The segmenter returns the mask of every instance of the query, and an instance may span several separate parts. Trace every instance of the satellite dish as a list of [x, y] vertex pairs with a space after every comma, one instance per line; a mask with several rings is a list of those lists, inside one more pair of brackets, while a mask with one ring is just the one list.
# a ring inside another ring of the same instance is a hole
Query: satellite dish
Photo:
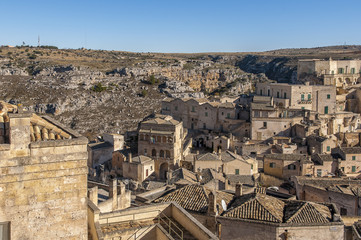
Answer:
[[227, 210], [227, 206], [224, 200], [222, 198], [221, 203], [222, 207], [225, 212]]

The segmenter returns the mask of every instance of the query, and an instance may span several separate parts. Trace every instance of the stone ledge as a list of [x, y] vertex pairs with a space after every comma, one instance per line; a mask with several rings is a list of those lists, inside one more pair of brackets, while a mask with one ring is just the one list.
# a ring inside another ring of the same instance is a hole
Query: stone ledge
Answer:
[[72, 139], [57, 140], [53, 140], [34, 142], [30, 143], [30, 148], [35, 148], [52, 147], [66, 146], [77, 145], [84, 145], [88, 144], [88, 139], [82, 136]]
[[33, 115], [32, 114], [31, 112], [28, 112], [24, 113], [10, 113], [8, 114], [11, 120], [12, 117], [13, 118], [29, 118]]
[[10, 150], [10, 144], [0, 144], [0, 151], [6, 151]]

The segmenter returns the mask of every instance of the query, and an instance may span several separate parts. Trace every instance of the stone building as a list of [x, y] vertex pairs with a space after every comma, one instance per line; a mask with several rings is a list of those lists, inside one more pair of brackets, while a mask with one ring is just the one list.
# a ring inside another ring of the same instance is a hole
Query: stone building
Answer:
[[10, 239], [87, 239], [87, 143], [87, 139], [67, 128], [58, 122], [48, 117], [41, 117], [18, 109], [14, 106], [1, 102], [0, 107], [0, 170], [1, 174], [0, 183], [0, 226], [6, 226]]
[[250, 115], [251, 121], [251, 139], [260, 141], [269, 140], [274, 136], [278, 136], [291, 137], [291, 130], [293, 126], [301, 122], [305, 117], [305, 111], [298, 110], [294, 110], [277, 107], [274, 103], [272, 97], [267, 97], [255, 96], [251, 105]]
[[292, 177], [292, 178], [296, 191], [297, 198], [301, 200], [320, 202], [326, 202], [335, 204], [337, 208], [341, 215], [354, 216], [361, 216], [361, 193], [360, 180], [351, 180], [347, 178], [316, 178], [296, 176], [298, 177]]
[[254, 193], [242, 195], [242, 193], [236, 191], [235, 197], [228, 205], [226, 209], [216, 218], [219, 231], [219, 237], [222, 239], [239, 239], [256, 240], [293, 239], [297, 240], [306, 239], [344, 239], [344, 224], [336, 208], [333, 204], [291, 200], [281, 200], [277, 198], [266, 195], [263, 191], [258, 191]]
[[221, 102], [210, 101], [207, 99], [203, 99], [185, 98], [183, 99], [167, 99], [162, 102], [162, 114], [170, 115], [177, 120], [183, 122], [184, 127], [191, 130], [197, 130], [201, 129], [227, 133], [231, 132], [236, 136], [244, 134], [244, 131], [242, 127], [248, 119], [248, 112], [245, 118], [242, 113], [246, 111], [237, 104], [232, 102]]
[[275, 105], [279, 107], [294, 109], [302, 109], [314, 111], [321, 114], [330, 114], [336, 112], [336, 88], [333, 86], [311, 85], [307, 83], [305, 85], [301, 85], [281, 83], [257, 83], [256, 90], [256, 94], [260, 96], [265, 96], [272, 97]]
[[129, 154], [127, 161], [123, 161], [122, 171], [123, 169], [122, 177], [127, 178], [135, 180], [139, 182], [142, 182], [150, 177], [154, 171], [154, 161], [152, 158], [145, 156], [142, 155], [134, 157], [133, 158], [131, 154]]
[[307, 155], [297, 154], [265, 154], [263, 160], [264, 164], [263, 169], [264, 167], [264, 173], [270, 175], [283, 179], [290, 179], [291, 176], [302, 176], [308, 174], [313, 174], [313, 162], [309, 159]]
[[352, 85], [360, 82], [361, 64], [361, 60], [333, 60], [330, 58], [329, 60], [311, 59], [299, 60], [298, 64], [297, 73], [297, 77], [299, 80], [311, 75], [319, 77], [323, 80], [323, 85], [330, 85], [338, 87], [344, 87]]
[[338, 169], [339, 169], [345, 174], [349, 176], [354, 176], [358, 175], [361, 170], [361, 147], [338, 147], [334, 149], [333, 149], [332, 153], [339, 156], [340, 157], [340, 161], [338, 163]]
[[138, 155], [150, 156], [154, 161], [154, 170], [158, 178], [162, 179], [166, 179], [168, 169], [174, 169], [180, 166], [180, 162], [182, 159], [184, 154], [191, 145], [191, 139], [186, 140], [187, 130], [183, 128], [182, 122], [175, 120], [170, 116], [158, 114], [142, 122], [141, 121], [138, 131]]

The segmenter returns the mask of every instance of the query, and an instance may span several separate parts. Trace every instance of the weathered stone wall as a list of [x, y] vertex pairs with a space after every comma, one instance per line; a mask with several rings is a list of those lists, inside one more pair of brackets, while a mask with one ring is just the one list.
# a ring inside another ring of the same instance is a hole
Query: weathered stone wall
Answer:
[[11, 144], [0, 144], [0, 221], [11, 221], [11, 239], [87, 239], [87, 153], [87, 140], [81, 137], [68, 140], [60, 140], [37, 142], [30, 143], [30, 124], [29, 115], [24, 114], [10, 115], [10, 136]]

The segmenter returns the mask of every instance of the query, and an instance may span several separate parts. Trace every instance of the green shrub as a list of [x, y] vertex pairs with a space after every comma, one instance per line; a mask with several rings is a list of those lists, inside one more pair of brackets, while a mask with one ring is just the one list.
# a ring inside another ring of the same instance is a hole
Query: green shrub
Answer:
[[187, 63], [183, 65], [183, 70], [190, 70], [194, 69], [194, 65], [191, 63]]
[[96, 92], [101, 92], [106, 90], [108, 88], [104, 86], [99, 82], [100, 83], [98, 83], [90, 89], [93, 91]]
[[148, 95], [148, 91], [144, 89], [143, 89], [141, 93], [141, 96], [144, 97]]
[[29, 56], [29, 59], [36, 59], [38, 57], [34, 54], [33, 54]]

